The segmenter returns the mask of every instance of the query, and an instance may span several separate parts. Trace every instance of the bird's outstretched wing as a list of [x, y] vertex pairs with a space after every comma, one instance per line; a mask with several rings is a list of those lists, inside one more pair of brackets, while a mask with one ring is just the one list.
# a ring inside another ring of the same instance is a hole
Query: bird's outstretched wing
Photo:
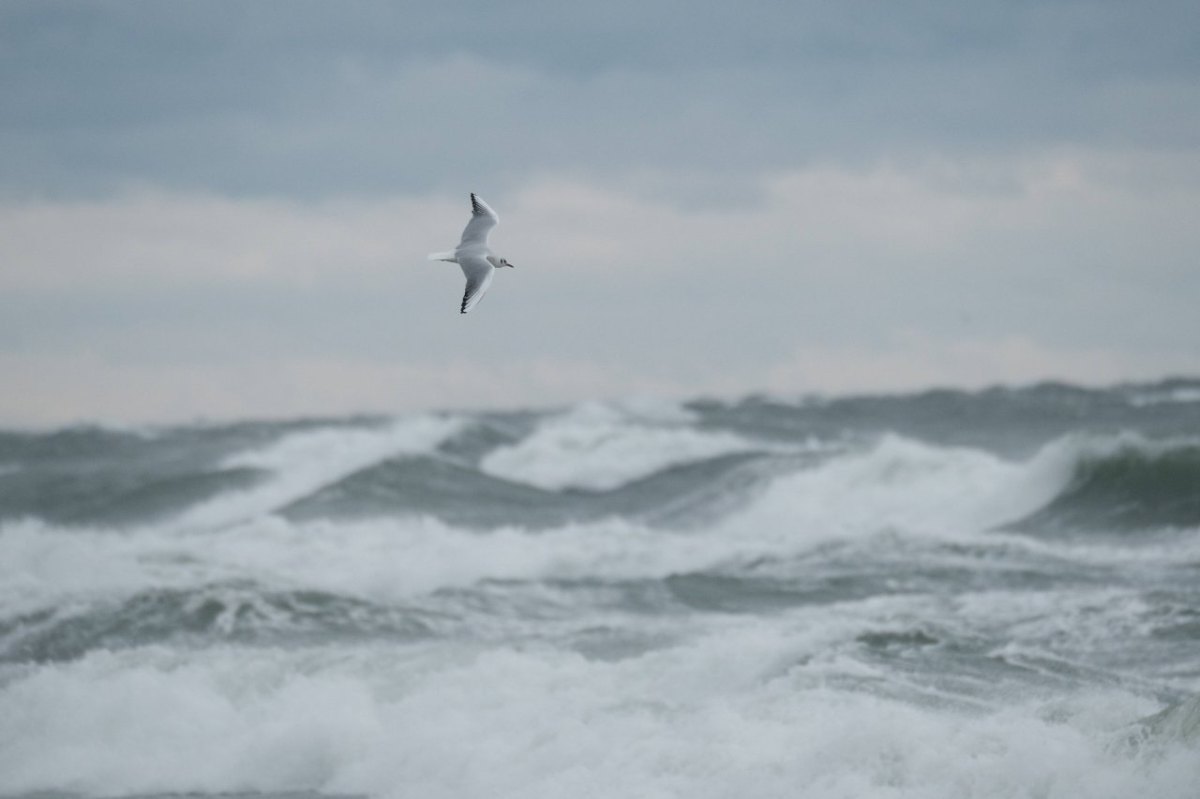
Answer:
[[460, 256], [459, 263], [466, 278], [466, 286], [459, 313], [465, 314], [472, 310], [482, 297], [492, 281], [495, 270], [491, 263], [482, 255]]
[[497, 225], [499, 220], [497, 214], [482, 200], [473, 193], [470, 196], [472, 208], [472, 217], [464, 230], [459, 247], [463, 248], [472, 245], [486, 245], [489, 232]]

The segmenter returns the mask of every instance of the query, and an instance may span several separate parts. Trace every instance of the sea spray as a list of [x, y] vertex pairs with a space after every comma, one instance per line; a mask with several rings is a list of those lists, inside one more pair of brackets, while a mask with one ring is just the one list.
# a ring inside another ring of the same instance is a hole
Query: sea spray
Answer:
[[1194, 797], [1200, 774], [1194, 719], [1200, 680], [1196, 440], [1200, 403], [1178, 382], [1104, 389], [1056, 386], [872, 397], [587, 404], [564, 409], [203, 425], [137, 430], [91, 428], [0, 434], [0, 796], [40, 793], [116, 797], [210, 794], [554, 797], [603, 791], [608, 795], [938, 797]]

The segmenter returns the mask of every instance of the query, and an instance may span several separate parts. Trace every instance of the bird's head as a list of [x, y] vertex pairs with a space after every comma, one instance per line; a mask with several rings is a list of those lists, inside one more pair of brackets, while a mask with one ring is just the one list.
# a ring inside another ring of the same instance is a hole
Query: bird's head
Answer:
[[508, 267], [512, 268], [515, 266], [504, 258], [500, 258], [499, 263], [501, 267]]

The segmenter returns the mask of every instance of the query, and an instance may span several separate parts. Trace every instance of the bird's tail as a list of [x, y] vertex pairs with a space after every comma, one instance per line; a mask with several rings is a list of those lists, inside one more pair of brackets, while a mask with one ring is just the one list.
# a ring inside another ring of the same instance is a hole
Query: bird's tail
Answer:
[[444, 252], [440, 252], [430, 253], [428, 256], [428, 260], [433, 261], [440, 261], [457, 262], [455, 255], [455, 251], [448, 251]]

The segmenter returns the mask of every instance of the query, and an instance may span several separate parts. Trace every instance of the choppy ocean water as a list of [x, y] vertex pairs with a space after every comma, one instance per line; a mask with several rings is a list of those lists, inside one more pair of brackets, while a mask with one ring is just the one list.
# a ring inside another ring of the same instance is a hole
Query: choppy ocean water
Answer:
[[1200, 797], [1200, 381], [1172, 381], [1099, 390], [1060, 386], [849, 398], [587, 404], [541, 412], [459, 413], [162, 428], [0, 431], [0, 795], [138, 796], [192, 793], [406, 797]]

